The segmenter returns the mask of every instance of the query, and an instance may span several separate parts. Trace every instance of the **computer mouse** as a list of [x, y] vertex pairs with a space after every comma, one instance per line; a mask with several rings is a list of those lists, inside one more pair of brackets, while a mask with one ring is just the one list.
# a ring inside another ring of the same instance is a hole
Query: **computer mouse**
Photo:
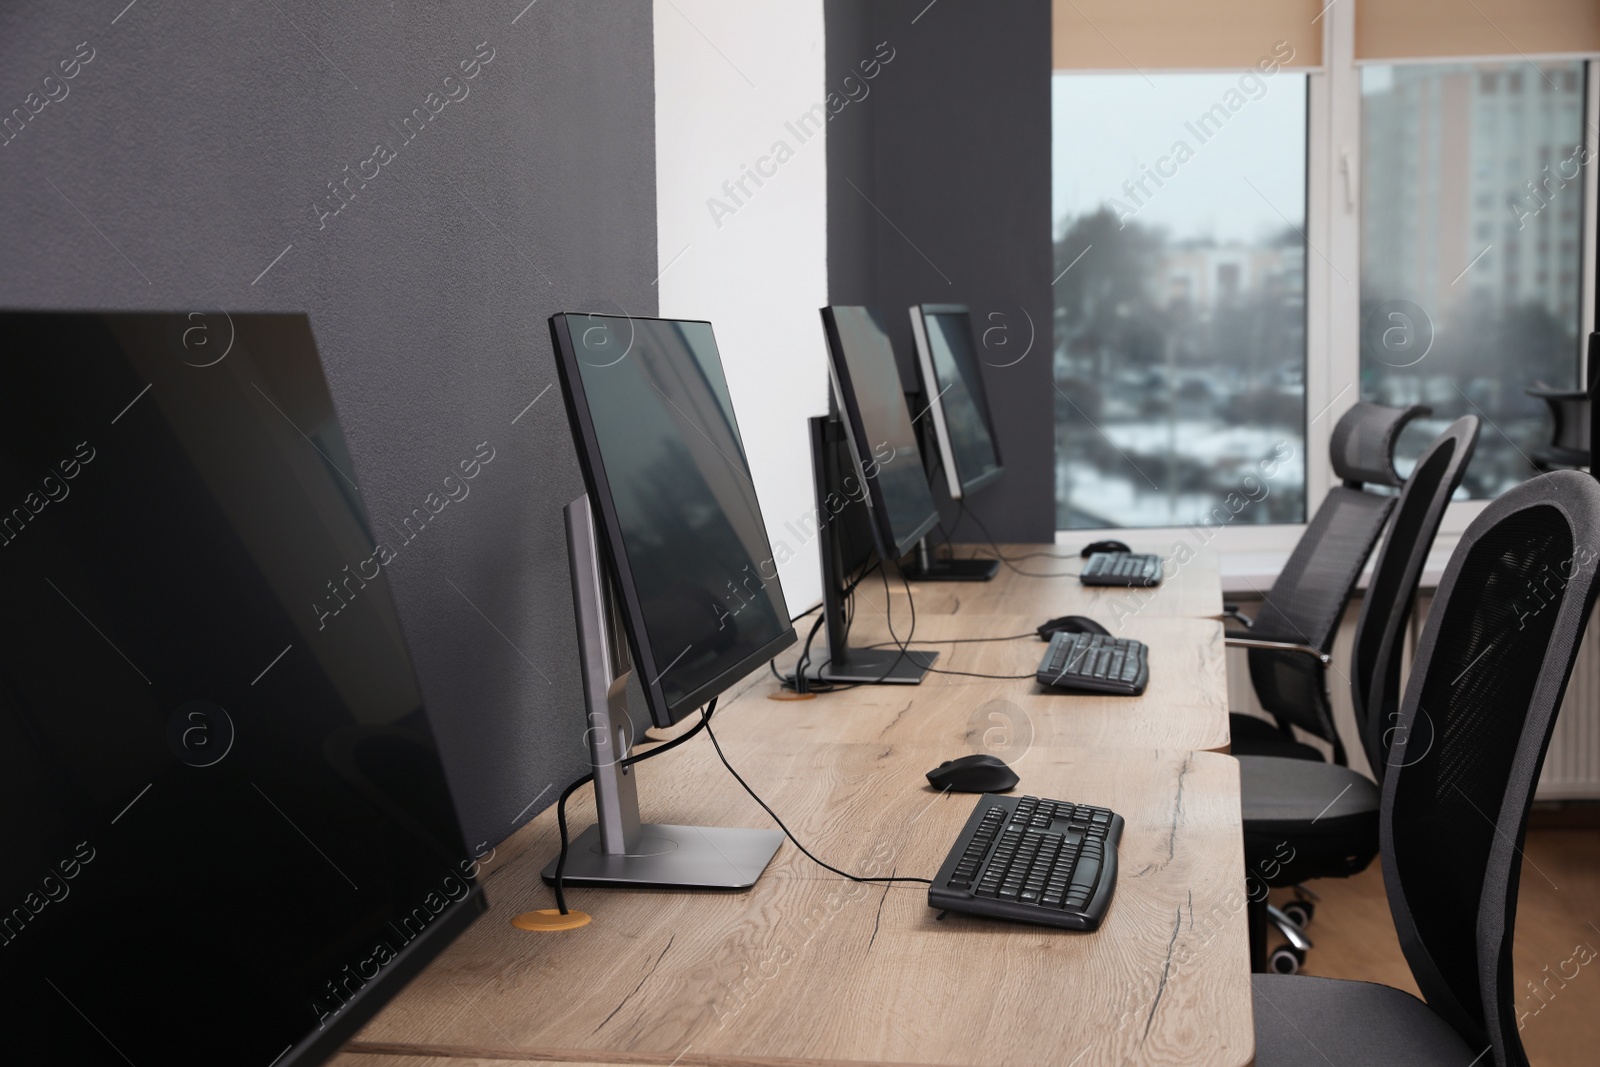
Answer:
[[1081, 615], [1069, 615], [1051, 619], [1037, 628], [1040, 639], [1048, 641], [1053, 634], [1060, 632], [1099, 635], [1109, 635], [1109, 630], [1094, 620]]
[[1103, 540], [1091, 543], [1084, 547], [1081, 554], [1084, 559], [1096, 553], [1103, 552], [1109, 553], [1114, 552], [1121, 552], [1126, 553], [1131, 551], [1128, 545], [1120, 541], [1114, 540]]
[[989, 754], [974, 754], [943, 762], [925, 775], [936, 789], [967, 793], [1008, 792], [1018, 784], [1019, 778], [1003, 760]]

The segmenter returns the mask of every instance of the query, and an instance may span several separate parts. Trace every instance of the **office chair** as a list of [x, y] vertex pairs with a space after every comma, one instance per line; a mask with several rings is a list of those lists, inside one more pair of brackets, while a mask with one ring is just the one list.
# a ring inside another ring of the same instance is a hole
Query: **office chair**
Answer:
[[1386, 892], [1402, 948], [1425, 1002], [1385, 985], [1298, 976], [1254, 975], [1257, 1065], [1326, 1064], [1330, 1055], [1345, 1067], [1402, 1063], [1416, 1067], [1455, 1067], [1492, 1061], [1498, 1067], [1526, 1067], [1516, 1018], [1512, 944], [1526, 822], [1550, 737], [1596, 595], [1595, 571], [1600, 549], [1600, 484], [1586, 475], [1566, 470], [1535, 478], [1506, 492], [1475, 519], [1452, 556], [1422, 635], [1382, 793], [1379, 823]]
[[[1298, 751], [1284, 756], [1239, 756], [1246, 858], [1252, 881], [1251, 929], [1253, 969], [1294, 973], [1312, 944], [1304, 933], [1315, 908], [1309, 892], [1298, 890], [1299, 883], [1310, 878], [1349, 876], [1364, 869], [1377, 853], [1379, 789], [1399, 715], [1399, 682], [1405, 634], [1421, 575], [1449, 500], [1462, 481], [1479, 435], [1479, 419], [1468, 415], [1451, 424], [1424, 451], [1402, 489], [1363, 601], [1352, 650], [1350, 686], [1360, 742], [1377, 783], [1344, 765], [1320, 762], [1311, 767]], [[1266, 904], [1266, 888], [1296, 885], [1298, 898], [1279, 909]], [[1266, 925], [1270, 919], [1289, 943], [1266, 956]]]
[[1336, 424], [1330, 439], [1331, 466], [1344, 483], [1331, 490], [1306, 528], [1252, 621], [1234, 605], [1225, 605], [1225, 615], [1247, 628], [1224, 635], [1227, 645], [1247, 648], [1251, 680], [1258, 699], [1276, 722], [1240, 713], [1230, 715], [1231, 752], [1235, 755], [1272, 755], [1322, 761], [1321, 751], [1295, 738], [1296, 725], [1332, 746], [1335, 763], [1344, 764], [1346, 756], [1334, 724], [1325, 680], [1333, 642], [1350, 596], [1396, 503], [1396, 496], [1369, 491], [1364, 486], [1399, 487], [1403, 481], [1393, 467], [1394, 443], [1405, 423], [1430, 411], [1418, 405], [1402, 409], [1361, 402], [1352, 407]]
[[1591, 460], [1591, 411], [1590, 396], [1587, 391], [1568, 391], [1531, 388], [1526, 390], [1526, 395], [1544, 400], [1551, 411], [1554, 427], [1551, 443], [1533, 449], [1530, 458], [1534, 467], [1542, 472], [1563, 468], [1589, 467]]

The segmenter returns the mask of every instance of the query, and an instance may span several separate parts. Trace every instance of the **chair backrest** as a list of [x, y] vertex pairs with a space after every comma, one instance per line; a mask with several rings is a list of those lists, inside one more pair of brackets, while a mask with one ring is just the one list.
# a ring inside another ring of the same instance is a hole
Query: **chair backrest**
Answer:
[[[1330, 457], [1335, 472], [1345, 483], [1331, 490], [1311, 520], [1256, 614], [1251, 636], [1307, 644], [1329, 653], [1348, 600], [1397, 499], [1362, 489], [1365, 484], [1400, 486], [1403, 481], [1393, 468], [1393, 444], [1405, 422], [1429, 410], [1418, 405], [1402, 409], [1361, 402], [1352, 407], [1336, 424], [1330, 440]], [[1282, 724], [1296, 725], [1334, 744], [1336, 761], [1344, 760], [1328, 702], [1322, 665], [1304, 654], [1252, 649], [1248, 654], [1252, 683], [1261, 704]]]
[[1535, 478], [1506, 492], [1474, 520], [1451, 558], [1423, 632], [1381, 796], [1380, 837], [1387, 894], [1402, 948], [1426, 1002], [1476, 1047], [1493, 1048], [1499, 1067], [1527, 1064], [1518, 1034], [1512, 964], [1512, 939], [1527, 817], [1549, 740], [1596, 594], [1596, 562], [1600, 555], [1600, 484], [1585, 474], [1565, 470]]
[[[1551, 463], [1571, 462], [1587, 464], [1591, 449], [1591, 397], [1588, 391], [1563, 391], [1540, 389], [1528, 389], [1527, 395], [1544, 400], [1551, 413], [1553, 428], [1550, 444], [1544, 451], [1551, 452]], [[1533, 458], [1537, 462], [1540, 457], [1536, 454]]]
[[1382, 783], [1389, 740], [1399, 715], [1401, 662], [1405, 634], [1423, 569], [1451, 496], [1460, 485], [1479, 436], [1480, 420], [1475, 416], [1462, 416], [1445, 429], [1421, 455], [1402, 489], [1364, 597], [1356, 629], [1352, 657], [1352, 699], [1362, 744], [1376, 780]]

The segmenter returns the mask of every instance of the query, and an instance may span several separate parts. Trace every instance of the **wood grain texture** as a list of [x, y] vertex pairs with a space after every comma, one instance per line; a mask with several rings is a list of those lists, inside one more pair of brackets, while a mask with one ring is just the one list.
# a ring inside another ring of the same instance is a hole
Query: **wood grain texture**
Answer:
[[[1129, 537], [1126, 541], [1134, 551], [1153, 553], [1168, 561], [1162, 584], [1151, 589], [1104, 588], [1083, 586], [1076, 576], [1083, 562], [1075, 553], [1083, 545], [1000, 545], [1000, 550], [1016, 563], [1002, 566], [995, 578], [987, 582], [910, 582], [918, 616], [1003, 614], [1032, 618], [1031, 626], [1060, 615], [1081, 614], [1094, 618], [1116, 634], [1133, 620], [1144, 618], [1219, 618], [1222, 608], [1219, 560], [1214, 550], [1194, 548], [1198, 534], [1181, 539], [1188, 551], [1175, 555], [1175, 544]], [[885, 600], [884, 582], [876, 576], [864, 580], [857, 592], [857, 619], [882, 613]], [[896, 573], [888, 576], [892, 617], [901, 632], [910, 624], [904, 583]], [[960, 557], [994, 557], [990, 547], [958, 545], [954, 554]], [[1019, 558], [1033, 552], [1048, 552], [1069, 558]]]
[[[779, 729], [792, 738], [871, 742], [905, 739], [946, 739], [950, 756], [985, 750], [1016, 763], [1034, 746], [1154, 748], [1227, 751], [1229, 742], [1226, 660], [1222, 624], [1211, 620], [1151, 616], [1130, 619], [1121, 634], [1144, 641], [1149, 648], [1150, 680], [1144, 695], [1133, 697], [1063, 692], [1039, 685], [1032, 677], [1046, 646], [1031, 632], [1037, 621], [1030, 617], [998, 615], [974, 616], [919, 616], [914, 634], [897, 625], [896, 633], [914, 649], [939, 650], [936, 670], [992, 675], [1027, 675], [1023, 678], [997, 679], [934, 672], [918, 686], [871, 686], [770, 706], [767, 715], [737, 721], [767, 731]], [[852, 645], [879, 644], [890, 636], [883, 619], [858, 610], [852, 632]], [[743, 697], [771, 697], [781, 689], [768, 672]], [[1023, 639], [980, 643], [941, 643], [941, 639], [1022, 634]], [[779, 659], [779, 668], [789, 674], [801, 652], [797, 646]]]
[[[565, 935], [528, 935], [509, 926], [513, 914], [551, 902], [537, 870], [556, 850], [552, 812], [540, 817], [509, 841], [486, 886], [492, 909], [361, 1033], [349, 1050], [495, 1059], [668, 1064], [1074, 1063], [1245, 1064], [1253, 1056], [1236, 761], [1214, 753], [1053, 748], [1030, 752], [1022, 788], [1039, 795], [1108, 805], [1126, 818], [1117, 896], [1101, 932], [1085, 935], [953, 915], [938, 921], [921, 886], [895, 888], [846, 882], [814, 865], [787, 843], [754, 889], [738, 894], [572, 889], [569, 903], [596, 916], [590, 927]], [[932, 791], [921, 775], [947, 753], [944, 743], [797, 743], [785, 729], [763, 732], [737, 720], [770, 715], [766, 702], [741, 701], [729, 708], [718, 737], [728, 756], [800, 836], [836, 864], [859, 873], [932, 875], [976, 800]], [[644, 816], [652, 821], [766, 826], [765, 817], [699, 741], [641, 770]], [[592, 820], [591, 802], [574, 800], [573, 822], [580, 827]]]
[[[730, 761], [822, 859], [858, 874], [932, 876], [979, 798], [936, 793], [923, 775], [940, 761], [971, 751], [994, 751], [1017, 768], [1023, 792], [1108, 806], [1125, 817], [1117, 894], [1102, 930], [1088, 935], [952, 915], [939, 920], [920, 884], [862, 885], [829, 874], [787, 843], [748, 893], [569, 889], [569, 904], [595, 916], [592, 925], [567, 934], [529, 934], [509, 926], [515, 913], [552, 904], [538, 872], [557, 850], [554, 811], [547, 811], [502, 844], [485, 864], [490, 912], [444, 953], [352, 1041], [338, 1067], [435, 1067], [513, 1063], [797, 1066], [803, 1064], [1249, 1064], [1253, 1048], [1237, 762], [1213, 751], [1227, 745], [1226, 678], [1220, 624], [1206, 616], [1220, 609], [1215, 568], [1199, 560], [1119, 622], [1151, 647], [1152, 680], [1143, 698], [1070, 695], [1044, 690], [1029, 680], [934, 675], [918, 687], [862, 687], [799, 702], [775, 702], [771, 675], [755, 674], [725, 696], [712, 728]], [[1097, 612], [1082, 598], [1128, 595], [1004, 574], [986, 587], [915, 585], [919, 618], [913, 644], [941, 648], [941, 667], [985, 674], [1031, 674], [1043, 647], [1037, 639], [937, 645], [935, 639], [1028, 633], [1046, 616]], [[642, 815], [648, 822], [769, 827], [770, 819], [734, 781], [704, 737], [639, 769]], [[888, 622], [861, 596], [851, 642], [865, 645], [889, 638]], [[591, 794], [575, 793], [569, 815], [574, 832], [594, 821]], [[573, 741], [581, 740], [582, 718], [575, 708]]]

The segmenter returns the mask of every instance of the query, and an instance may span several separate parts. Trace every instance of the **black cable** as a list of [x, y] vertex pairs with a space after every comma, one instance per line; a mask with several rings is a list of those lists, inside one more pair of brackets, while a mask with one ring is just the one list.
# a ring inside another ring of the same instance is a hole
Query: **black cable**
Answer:
[[925, 669], [932, 673], [998, 680], [1013, 680], [1036, 679], [1036, 673], [1032, 673], [1017, 675], [997, 675], [940, 669], [929, 666]]
[[[569, 914], [564, 895], [564, 870], [569, 848], [569, 838], [565, 810], [565, 804], [572, 793], [582, 786], [594, 780], [594, 773], [590, 772], [569, 784], [558, 799], [557, 806], [558, 829], [560, 838], [560, 850], [555, 871], [554, 892], [560, 915]], [[702, 721], [685, 733], [637, 755], [624, 758], [619, 764], [626, 768], [670, 750], [686, 742], [708, 725], [710, 715], [716, 708], [717, 698], [713, 698], [702, 713]]]
[[796, 622], [817, 611], [823, 606], [819, 603], [797, 615], [791, 617], [790, 621], [791, 625]]
[[[947, 643], [981, 643], [1007, 641], [1038, 638], [1037, 631], [1030, 631], [1023, 634], [994, 637], [958, 639], [935, 639], [923, 638], [924, 643], [936, 644]], [[865, 647], [872, 648], [880, 648], [887, 647], [898, 642], [880, 642]]]
[[[964, 499], [959, 502], [960, 512], [957, 519], [957, 527], [962, 518], [971, 518], [983, 533], [995, 555], [997, 560], [1019, 575], [1032, 578], [1053, 578], [1078, 576], [1078, 571], [1047, 573], [1025, 571], [1015, 565], [1013, 561], [1002, 553], [994, 539], [980, 519], [968, 509]], [[1020, 558], [1032, 558], [1043, 555], [1052, 558], [1069, 560], [1079, 557], [1071, 556], [1062, 556], [1049, 553], [1035, 553]]]
[[[793, 674], [786, 676], [778, 672], [774, 660], [769, 660], [769, 670], [780, 683], [781, 687], [797, 694], [818, 694], [838, 691], [839, 687], [832, 683], [805, 677], [805, 670], [811, 662], [811, 647], [817, 634], [826, 621], [825, 616], [819, 616], [808, 635]], [[875, 561], [852, 580], [841, 595], [845, 602], [844, 639], [848, 638], [850, 624], [853, 618], [854, 592], [859, 584], [881, 565]], [[819, 604], [811, 610], [815, 611], [823, 605]]]
[[594, 774], [591, 772], [572, 782], [563, 792], [557, 801], [557, 815], [560, 840], [560, 849], [555, 874], [554, 891], [559, 913], [564, 916], [569, 914], [563, 890], [564, 869], [569, 847], [569, 841], [565, 810], [566, 801], [574, 791], [583, 785], [594, 780]]
[[[911, 627], [906, 639], [902, 644], [894, 631], [892, 616], [892, 597], [886, 568], [880, 570], [885, 592], [885, 606], [884, 615], [891, 638], [899, 649], [899, 653], [880, 676], [869, 684], [882, 684], [909, 654], [909, 646], [914, 637], [916, 625], [916, 615], [914, 601], [910, 599], [909, 584], [907, 584], [908, 600], [911, 612]], [[902, 582], [906, 582], [903, 570], [901, 572]]]
[[894, 876], [864, 877], [851, 874], [823, 861], [807, 849], [794, 835], [773, 810], [749, 785], [731, 765], [709, 725], [709, 714], [704, 714], [702, 722], [722, 763], [734, 778], [773, 820], [784, 834], [808, 859], [827, 870], [851, 881], [866, 884], [878, 883], [911, 882], [932, 885], [931, 879], [911, 876]]
[[801, 655], [797, 661], [794, 673], [790, 683], [794, 691], [799, 694], [803, 694], [809, 691], [809, 682], [805, 675], [805, 670], [810, 665], [811, 646], [819, 630], [825, 623], [825, 616], [820, 614], [808, 633]]
[[[901, 649], [901, 655], [895, 660], [896, 664], [908, 654], [908, 647], [914, 636], [916, 620], [915, 604], [909, 580], [902, 571], [901, 578], [907, 595], [912, 617], [912, 632], [903, 644], [894, 633], [891, 619], [889, 623], [889, 629], [895, 645]], [[1032, 673], [1021, 675], [993, 675], [936, 668], [930, 665], [923, 666], [925, 671], [946, 675], [963, 676], [997, 680], [1015, 680], [1032, 679], [1037, 676]], [[997, 640], [1013, 640], [1037, 635], [1036, 634], [1018, 635]], [[889, 598], [887, 580], [885, 575], [886, 602]], [[984, 639], [966, 639], [970, 640], [986, 640]]]
[[[1080, 553], [1059, 554], [1048, 552], [1034, 552], [1012, 557], [1005, 557], [1000, 551], [997, 544], [982, 522], [968, 512], [965, 498], [955, 500], [961, 510], [951, 531], [946, 531], [941, 518], [937, 525], [945, 548], [949, 550], [950, 558], [955, 559], [955, 551], [952, 541], [952, 531], [957, 528], [962, 517], [971, 517], [983, 531], [997, 560], [1009, 565], [1013, 562], [1035, 558], [1047, 558], [1068, 561], [1082, 558]], [[930, 484], [943, 469], [943, 456], [936, 451], [934, 457], [936, 464], [934, 470], [929, 476]], [[1046, 577], [1046, 575], [1030, 575], [1032, 577]]]
[[[817, 694], [843, 692], [865, 685], [881, 684], [893, 673], [909, 652], [908, 646], [915, 629], [915, 611], [912, 604], [912, 632], [904, 644], [896, 637], [892, 645], [901, 651], [878, 678], [859, 682], [821, 682], [806, 680], [805, 692]], [[875, 570], [879, 571], [885, 586], [886, 606], [885, 616], [892, 636], [892, 603], [886, 570], [880, 569], [881, 559], [867, 568], [853, 581], [846, 591], [847, 616], [845, 638], [848, 639], [848, 624], [853, 617], [854, 594], [857, 586]], [[794, 679], [779, 675], [780, 684], [794, 691]], [[777, 674], [775, 666], [772, 673]]]

